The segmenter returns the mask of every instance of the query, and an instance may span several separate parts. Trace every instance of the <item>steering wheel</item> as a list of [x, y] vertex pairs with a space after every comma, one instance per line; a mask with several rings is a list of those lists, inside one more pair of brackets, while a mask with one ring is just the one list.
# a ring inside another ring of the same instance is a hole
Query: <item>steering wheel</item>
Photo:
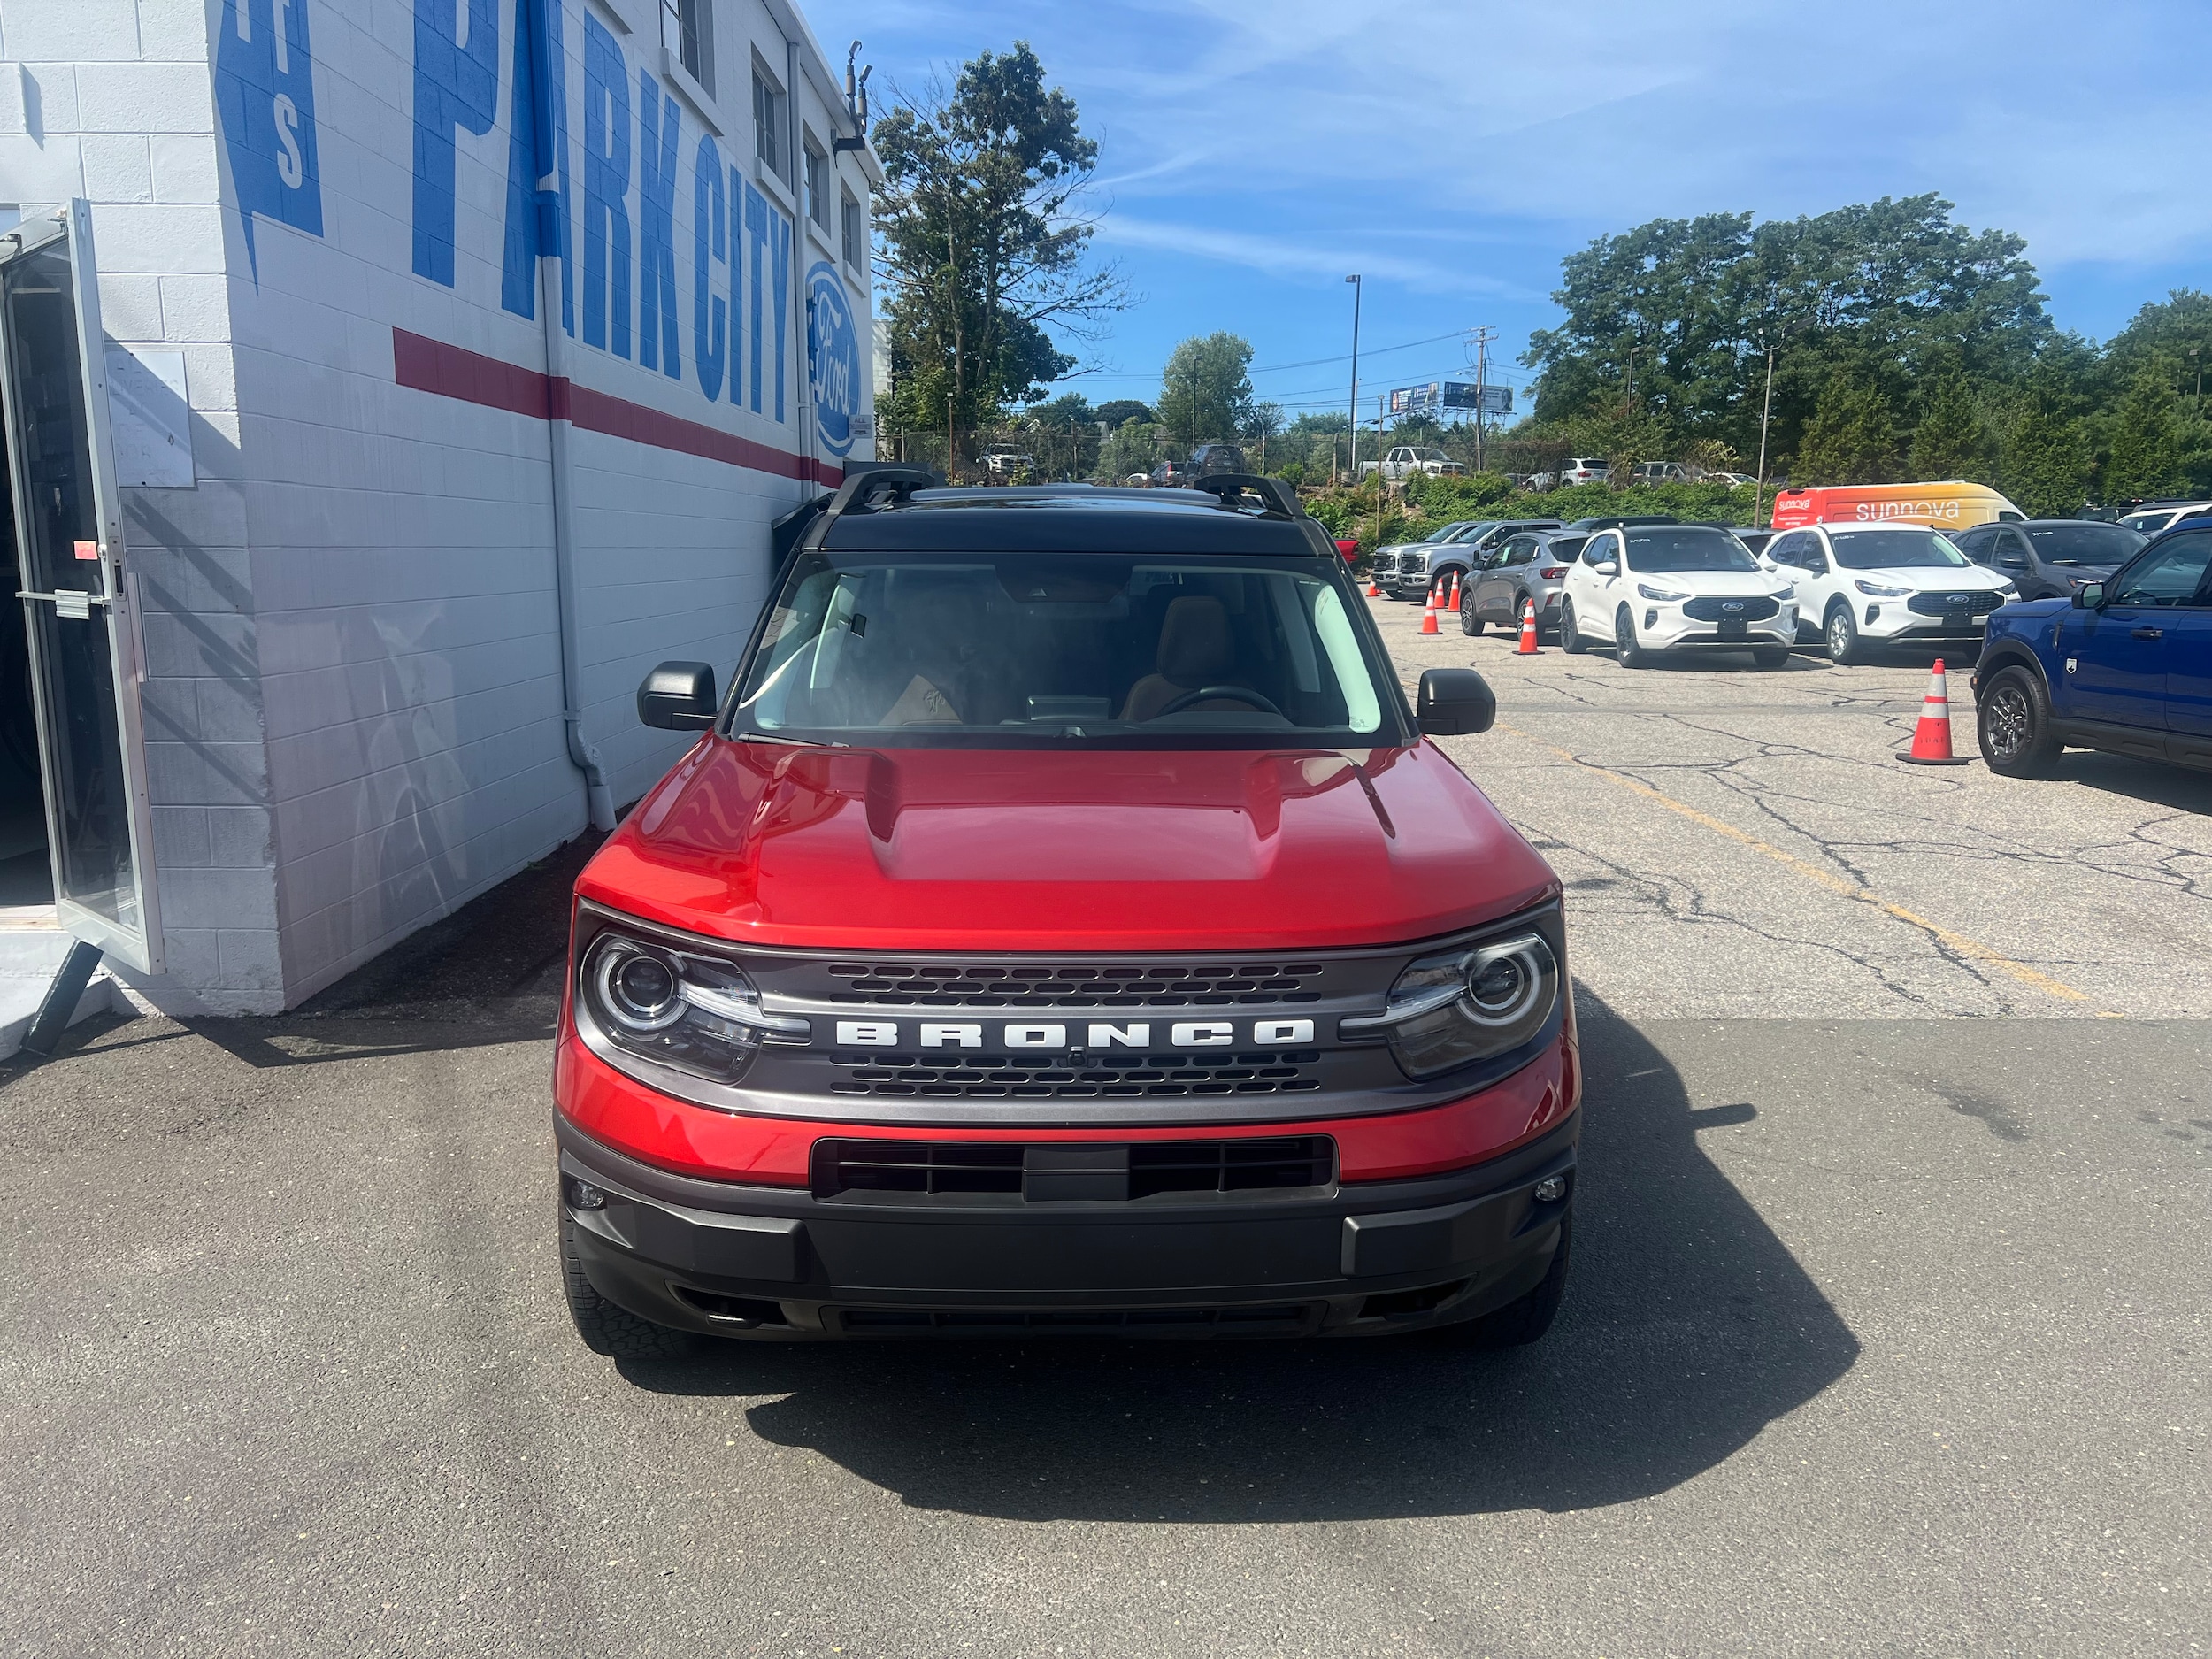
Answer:
[[1279, 718], [1284, 718], [1279, 708], [1263, 695], [1245, 687], [1232, 686], [1208, 686], [1182, 693], [1156, 712], [1150, 718], [1156, 719], [1181, 711], [1200, 702], [1216, 698], [1225, 698], [1244, 703]]

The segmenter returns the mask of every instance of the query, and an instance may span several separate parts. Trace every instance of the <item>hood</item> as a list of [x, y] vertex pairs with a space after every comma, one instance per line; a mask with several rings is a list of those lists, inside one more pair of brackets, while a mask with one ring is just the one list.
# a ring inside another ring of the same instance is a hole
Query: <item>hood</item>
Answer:
[[1842, 567], [1833, 573], [1845, 581], [1857, 579], [1925, 592], [1949, 590], [1964, 592], [1993, 591], [2010, 584], [2010, 579], [1978, 565], [1948, 570], [1923, 566], [1862, 568]]
[[1698, 595], [1729, 597], [1778, 597], [1781, 587], [1787, 584], [1787, 576], [1763, 570], [1745, 572], [1717, 572], [1703, 571], [1651, 574], [1632, 572], [1628, 579], [1651, 586]]
[[1363, 751], [1024, 751], [938, 749], [818, 750], [706, 738], [636, 807], [578, 879], [580, 896], [687, 931], [764, 945], [872, 949], [1134, 952], [1343, 947], [1416, 941], [1507, 916], [1560, 890], [1550, 867], [1434, 747]]

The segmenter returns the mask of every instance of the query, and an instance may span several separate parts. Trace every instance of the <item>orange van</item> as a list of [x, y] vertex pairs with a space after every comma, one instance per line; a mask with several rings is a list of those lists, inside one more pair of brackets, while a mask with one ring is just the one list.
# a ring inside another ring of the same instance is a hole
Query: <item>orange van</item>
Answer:
[[1870, 523], [1893, 518], [1920, 522], [1942, 531], [1958, 530], [2001, 520], [2025, 521], [2027, 515], [2000, 493], [1984, 485], [1955, 481], [1821, 487], [1781, 490], [1774, 500], [1771, 527], [1780, 531], [1817, 523]]

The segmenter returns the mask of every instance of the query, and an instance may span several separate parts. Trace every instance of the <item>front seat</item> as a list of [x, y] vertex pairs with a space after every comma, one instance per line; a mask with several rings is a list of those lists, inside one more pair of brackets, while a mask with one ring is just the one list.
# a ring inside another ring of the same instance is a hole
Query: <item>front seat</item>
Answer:
[[[1125, 723], [1148, 720], [1180, 695], [1208, 685], [1233, 683], [1236, 656], [1225, 608], [1219, 600], [1209, 595], [1187, 595], [1171, 601], [1163, 620], [1156, 658], [1156, 672], [1138, 680], [1130, 690], [1120, 717]], [[1248, 704], [1229, 699], [1210, 699], [1189, 705], [1194, 709], [1247, 710]]]

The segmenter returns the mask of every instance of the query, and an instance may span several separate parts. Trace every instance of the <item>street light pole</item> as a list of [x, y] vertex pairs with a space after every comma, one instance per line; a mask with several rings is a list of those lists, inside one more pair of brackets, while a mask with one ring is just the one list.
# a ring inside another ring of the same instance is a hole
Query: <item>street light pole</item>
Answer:
[[1355, 487], [1357, 483], [1356, 450], [1358, 377], [1357, 372], [1361, 306], [1363, 287], [1362, 276], [1356, 273], [1346, 276], [1345, 281], [1355, 287], [1355, 311], [1353, 323], [1350, 388], [1348, 406], [1349, 451], [1347, 472], [1347, 481]]
[[1763, 495], [1764, 470], [1766, 462], [1776, 349], [1786, 336], [1786, 333], [1770, 345], [1761, 337], [1757, 343], [1764, 347], [1767, 359], [1766, 381], [1762, 419], [1762, 431], [1757, 473], [1755, 484], [1755, 501], [1751, 528], [1757, 529]]

